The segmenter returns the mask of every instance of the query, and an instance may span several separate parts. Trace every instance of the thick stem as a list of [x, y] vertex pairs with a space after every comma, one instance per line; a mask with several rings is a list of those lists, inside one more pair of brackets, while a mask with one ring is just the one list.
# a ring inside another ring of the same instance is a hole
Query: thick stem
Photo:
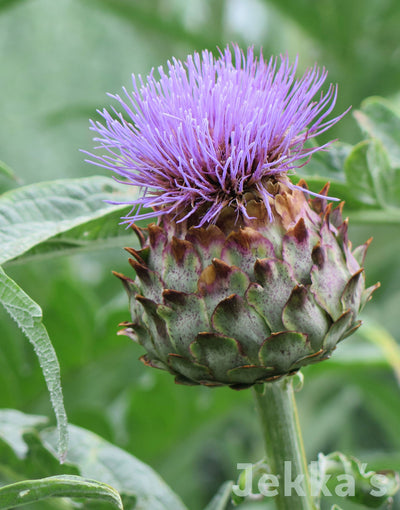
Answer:
[[275, 489], [278, 493], [275, 497], [277, 510], [315, 510], [315, 506], [313, 501], [307, 465], [294, 395], [293, 384], [293, 377], [286, 377], [277, 381], [266, 383], [264, 387], [264, 391], [254, 390], [262, 426], [267, 457], [267, 462], [270, 468], [270, 472], [277, 477], [280, 486]]

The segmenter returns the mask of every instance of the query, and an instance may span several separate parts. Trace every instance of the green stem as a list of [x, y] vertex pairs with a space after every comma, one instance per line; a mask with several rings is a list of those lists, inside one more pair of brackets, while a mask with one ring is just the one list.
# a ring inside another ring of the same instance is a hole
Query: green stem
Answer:
[[279, 482], [278, 493], [275, 497], [277, 510], [315, 510], [315, 506], [312, 498], [310, 482], [295, 400], [293, 386], [293, 377], [286, 377], [277, 381], [265, 383], [263, 393], [255, 388], [254, 392], [257, 403], [262, 426], [267, 457], [267, 462], [270, 468], [270, 473], [277, 476]]

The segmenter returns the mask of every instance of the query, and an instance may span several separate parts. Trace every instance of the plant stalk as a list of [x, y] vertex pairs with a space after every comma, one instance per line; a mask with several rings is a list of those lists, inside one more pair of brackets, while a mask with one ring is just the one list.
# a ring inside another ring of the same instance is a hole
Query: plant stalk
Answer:
[[316, 510], [312, 496], [310, 481], [298, 416], [293, 387], [293, 377], [289, 376], [273, 382], [266, 383], [263, 391], [254, 388], [255, 397], [257, 404], [263, 432], [267, 459], [271, 474], [276, 476], [277, 480], [274, 488], [276, 505], [277, 510]]

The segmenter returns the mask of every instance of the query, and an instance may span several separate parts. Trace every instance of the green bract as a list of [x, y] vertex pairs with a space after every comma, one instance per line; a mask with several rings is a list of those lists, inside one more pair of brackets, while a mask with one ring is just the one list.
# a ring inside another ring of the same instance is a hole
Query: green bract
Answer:
[[[141, 344], [148, 351], [141, 359], [145, 364], [171, 372], [179, 383], [212, 386], [228, 385], [236, 390], [261, 382], [270, 381], [296, 371], [302, 366], [328, 358], [338, 343], [361, 325], [356, 317], [378, 285], [365, 289], [363, 262], [369, 242], [353, 250], [347, 236], [347, 221], [342, 219], [342, 206], [333, 209], [323, 197], [308, 201], [302, 191], [290, 189], [283, 182], [271, 182], [267, 184], [274, 221], [269, 221], [265, 206], [255, 192], [247, 198], [247, 211], [249, 218], [236, 218], [235, 212], [228, 207], [221, 212], [216, 224], [196, 229], [188, 223], [177, 223], [162, 217], [158, 225], [150, 224], [147, 229], [134, 228], [142, 244], [142, 250], [127, 249], [133, 256], [130, 262], [136, 273], [135, 279], [120, 275], [130, 298], [131, 321], [123, 324], [125, 328], [122, 332]], [[320, 194], [327, 194], [328, 185]]]

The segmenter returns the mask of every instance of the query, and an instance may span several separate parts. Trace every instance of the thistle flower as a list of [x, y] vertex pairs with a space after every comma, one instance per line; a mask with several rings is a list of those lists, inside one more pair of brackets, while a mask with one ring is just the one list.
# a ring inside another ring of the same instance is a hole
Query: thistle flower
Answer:
[[[113, 108], [113, 115], [104, 110], [101, 114], [106, 124], [91, 122], [91, 128], [100, 135], [95, 138], [105, 153], [93, 156], [92, 162], [116, 172], [128, 184], [140, 187], [143, 195], [131, 202], [134, 207], [124, 221], [132, 224], [141, 244], [141, 250], [128, 249], [136, 276], [132, 278], [119, 274], [130, 297], [131, 321], [125, 323], [123, 332], [146, 348], [143, 363], [170, 371], [181, 384], [226, 385], [238, 389], [293, 373], [303, 366], [329, 357], [339, 341], [353, 332], [359, 325], [357, 315], [377, 286], [365, 290], [363, 262], [369, 241], [353, 251], [347, 237], [347, 221], [342, 220], [342, 204], [333, 210], [327, 199], [328, 185], [318, 194], [309, 192], [304, 181], [294, 184], [288, 179], [291, 173], [328, 144], [310, 147], [306, 141], [330, 128], [341, 116], [326, 120], [335, 105], [337, 90], [333, 85], [314, 99], [326, 79], [326, 72], [315, 67], [296, 80], [296, 63], [292, 66], [285, 57], [264, 61], [261, 53], [258, 59], [251, 48], [245, 54], [235, 45], [232, 52], [228, 46], [216, 60], [208, 50], [188, 57], [185, 64], [175, 59], [168, 63], [168, 74], [160, 67], [158, 80], [152, 72], [146, 81], [134, 78], [132, 95], [124, 90], [126, 98], [112, 96], [120, 104], [123, 114]], [[141, 230], [134, 225], [135, 220], [158, 217], [158, 223]]]
[[[295, 77], [297, 62], [292, 66], [286, 57], [272, 58], [266, 63], [261, 55], [256, 57], [251, 47], [245, 56], [238, 46], [233, 46], [234, 55], [228, 46], [217, 60], [208, 50], [188, 57], [185, 63], [175, 59], [168, 63], [168, 74], [159, 66], [159, 80], [151, 73], [146, 82], [133, 76], [133, 94], [124, 89], [125, 100], [118, 95], [110, 96], [119, 102], [125, 116], [113, 109], [116, 119], [106, 110], [100, 113], [106, 123], [92, 122], [92, 129], [101, 136], [94, 139], [108, 154], [94, 157], [94, 163], [112, 170], [126, 179], [128, 184], [139, 186], [143, 191], [143, 196], [131, 202], [137, 211], [124, 219], [128, 222], [168, 214], [181, 221], [201, 210], [198, 226], [214, 223], [224, 207], [231, 206], [240, 214], [247, 216], [245, 195], [247, 191], [257, 190], [267, 209], [270, 219], [272, 215], [269, 200], [272, 195], [268, 192], [266, 184], [272, 178], [279, 181], [282, 176], [302, 165], [315, 152], [327, 146], [304, 147], [307, 140], [320, 134], [337, 122], [341, 116], [326, 121], [335, 104], [338, 89], [332, 85], [316, 102], [315, 97], [326, 79], [327, 72], [316, 67], [307, 71], [300, 80]], [[150, 212], [140, 213], [141, 207], [155, 209]]]

